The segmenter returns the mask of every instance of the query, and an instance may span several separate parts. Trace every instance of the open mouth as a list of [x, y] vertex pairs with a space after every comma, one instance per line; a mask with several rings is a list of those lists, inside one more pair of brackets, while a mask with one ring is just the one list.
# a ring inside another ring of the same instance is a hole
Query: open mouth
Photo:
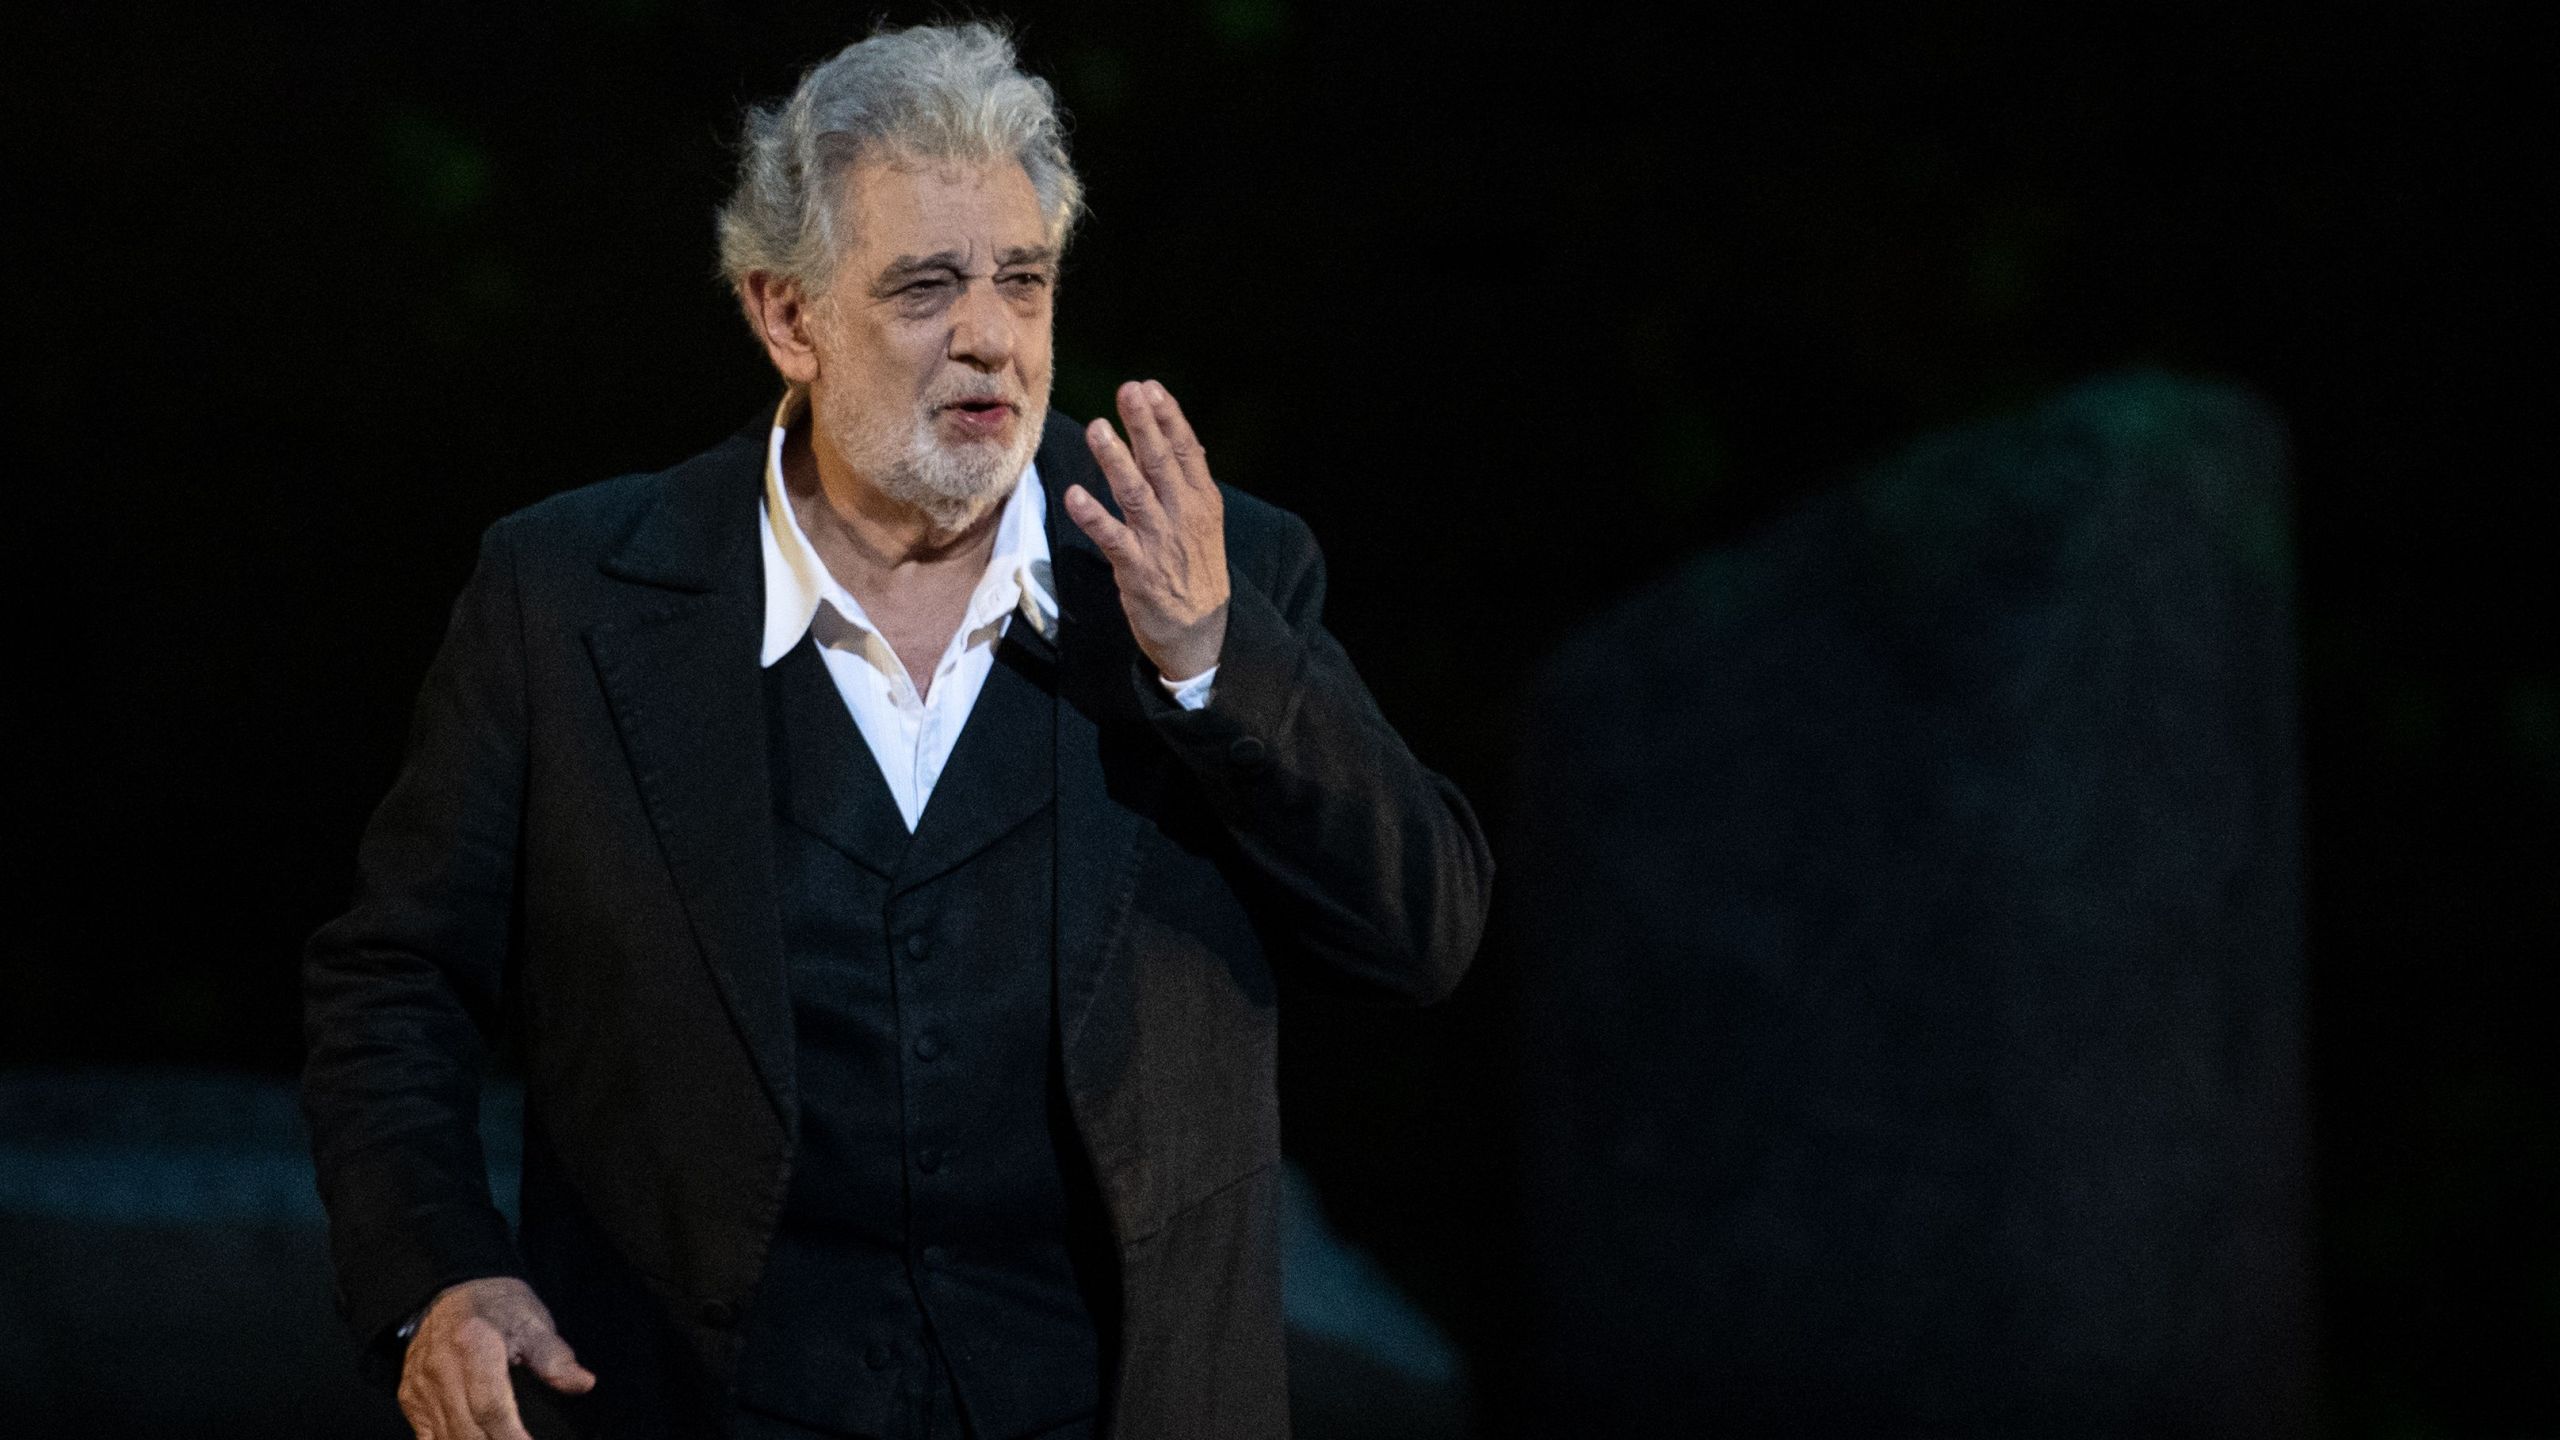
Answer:
[[947, 425], [946, 435], [957, 440], [996, 442], [1012, 434], [1016, 407], [1002, 399], [973, 397], [940, 406], [939, 414]]

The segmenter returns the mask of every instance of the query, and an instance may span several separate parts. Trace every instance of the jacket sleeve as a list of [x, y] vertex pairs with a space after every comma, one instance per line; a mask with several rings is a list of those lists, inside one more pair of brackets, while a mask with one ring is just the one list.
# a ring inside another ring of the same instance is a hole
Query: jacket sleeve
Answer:
[[306, 1061], [301, 1088], [318, 1183], [328, 1217], [340, 1308], [374, 1362], [397, 1358], [399, 1326], [441, 1289], [460, 1280], [524, 1272], [505, 1221], [491, 1201], [477, 1122], [485, 1036], [495, 1023], [512, 928], [514, 879], [526, 765], [523, 651], [513, 559], [502, 526], [491, 529], [421, 690], [402, 770], [364, 832], [354, 905], [313, 935], [304, 958]]
[[1265, 886], [1282, 929], [1338, 982], [1378, 998], [1430, 1004], [1458, 984], [1480, 941], [1489, 902], [1492, 861], [1481, 827], [1455, 785], [1420, 764], [1385, 719], [1339, 644], [1321, 622], [1326, 576], [1321, 551], [1303, 520], [1279, 510], [1283, 535], [1271, 576], [1233, 575], [1227, 630], [1209, 703], [1187, 712], [1170, 700], [1151, 671], [1142, 676], [1145, 707], [1156, 729], [1194, 779]]

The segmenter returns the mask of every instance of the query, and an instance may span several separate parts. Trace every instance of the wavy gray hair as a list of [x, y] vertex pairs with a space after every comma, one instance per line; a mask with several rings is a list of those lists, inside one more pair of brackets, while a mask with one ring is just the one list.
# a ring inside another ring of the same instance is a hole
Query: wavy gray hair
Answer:
[[991, 25], [973, 24], [882, 30], [808, 69], [787, 99], [750, 109], [745, 118], [738, 183], [717, 219], [722, 272], [734, 288], [756, 270], [796, 280], [812, 297], [825, 289], [839, 248], [838, 221], [842, 178], [858, 161], [883, 153], [914, 160], [986, 162], [1010, 157], [1022, 164], [1047, 219], [1051, 244], [1062, 249], [1082, 208], [1082, 187], [1068, 158], [1063, 121], [1050, 85], [1019, 70], [1011, 38]]

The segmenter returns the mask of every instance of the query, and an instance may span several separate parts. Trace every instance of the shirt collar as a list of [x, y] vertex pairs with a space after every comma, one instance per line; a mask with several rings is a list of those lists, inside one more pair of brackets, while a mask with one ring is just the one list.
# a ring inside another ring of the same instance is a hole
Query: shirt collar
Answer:
[[[859, 604], [826, 569], [800, 526], [783, 482], [782, 455], [788, 425], [803, 408], [804, 396], [795, 386], [778, 407], [768, 443], [763, 513], [760, 531], [766, 598], [761, 665], [769, 668], [790, 651], [808, 631], [823, 602], [864, 633], [876, 630]], [[1041, 636], [1055, 638], [1059, 608], [1054, 596], [1044, 490], [1034, 463], [1026, 463], [999, 516], [993, 552], [968, 606], [959, 633], [969, 636], [1017, 609]]]

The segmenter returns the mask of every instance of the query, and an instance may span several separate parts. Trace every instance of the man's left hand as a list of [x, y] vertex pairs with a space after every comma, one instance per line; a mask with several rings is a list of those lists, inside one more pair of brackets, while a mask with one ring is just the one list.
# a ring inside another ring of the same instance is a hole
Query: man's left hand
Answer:
[[1129, 437], [1125, 443], [1106, 420], [1094, 420], [1085, 437], [1122, 510], [1117, 519], [1080, 485], [1070, 486], [1063, 497], [1068, 513], [1111, 561], [1122, 602], [1139, 647], [1166, 680], [1180, 683], [1217, 665], [1226, 627], [1229, 593], [1221, 495], [1209, 472], [1204, 451], [1175, 401], [1159, 383], [1132, 381], [1120, 386], [1116, 401]]

